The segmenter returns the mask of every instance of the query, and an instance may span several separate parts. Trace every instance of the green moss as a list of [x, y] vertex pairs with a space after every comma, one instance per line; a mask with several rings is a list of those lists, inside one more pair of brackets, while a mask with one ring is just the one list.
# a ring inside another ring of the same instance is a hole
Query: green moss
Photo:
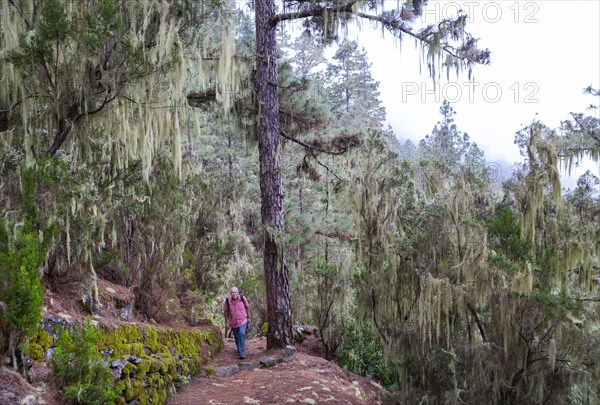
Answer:
[[148, 370], [152, 373], [155, 373], [159, 371], [161, 369], [161, 365], [162, 363], [160, 360], [156, 359], [151, 359], [150, 362], [150, 370]]
[[162, 403], [161, 404], [166, 402], [167, 394], [167, 390], [165, 389], [158, 392], [158, 394], [159, 398], [158, 403]]
[[145, 328], [145, 341], [149, 348], [156, 347], [159, 345], [158, 340], [158, 332], [156, 329], [152, 328]]
[[268, 332], [268, 324], [266, 321], [261, 327], [261, 332], [262, 336], [266, 336]]
[[149, 389], [149, 394], [150, 402], [153, 403], [159, 403], [159, 396], [158, 391], [154, 388], [153, 387]]
[[164, 360], [169, 358], [171, 354], [166, 353], [162, 353], [158, 355], [164, 359], [160, 363], [158, 372], [162, 375], [166, 375], [169, 371], [169, 367], [168, 360]]
[[125, 390], [126, 386], [125, 382], [124, 381], [120, 381], [116, 383], [115, 384], [115, 390], [120, 393], [121, 393]]
[[126, 346], [130, 347], [129, 348], [129, 354], [135, 356], [142, 357], [145, 353], [144, 348], [144, 344], [142, 343], [132, 343]]
[[46, 350], [51, 347], [51, 346], [53, 342], [52, 337], [46, 332], [42, 330], [41, 326], [38, 326], [38, 327], [35, 333], [32, 337], [31, 341], [41, 346], [43, 350]]
[[170, 385], [174, 380], [174, 376], [170, 374], [166, 374], [168, 375], [165, 375], [163, 380], [165, 383], [165, 385]]
[[30, 343], [27, 348], [27, 349], [26, 353], [28, 357], [35, 361], [38, 361], [42, 359], [44, 351], [43, 352], [42, 346], [36, 343]]
[[175, 381], [175, 387], [179, 388], [187, 384], [188, 382], [188, 378], [184, 375], [180, 375]]
[[126, 387], [124, 393], [125, 400], [128, 402], [136, 398], [138, 399], [140, 403], [148, 403], [148, 394], [144, 388], [143, 382], [140, 380], [130, 380], [126, 383]]
[[127, 363], [125, 367], [123, 368], [122, 372], [122, 376], [129, 377], [133, 376], [131, 375], [137, 373], [137, 368], [134, 364], [130, 363]]
[[143, 359], [137, 366], [137, 374], [138, 372], [137, 378], [142, 379], [144, 378], [150, 369], [151, 361], [146, 359]]

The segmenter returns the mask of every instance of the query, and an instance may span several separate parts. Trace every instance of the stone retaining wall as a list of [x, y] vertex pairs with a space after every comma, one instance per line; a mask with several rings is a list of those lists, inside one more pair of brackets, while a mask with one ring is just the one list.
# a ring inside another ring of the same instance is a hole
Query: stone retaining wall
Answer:
[[[98, 333], [98, 348], [106, 363], [113, 372], [115, 379], [114, 385], [120, 393], [116, 404], [161, 404], [181, 386], [189, 382], [191, 378], [201, 371], [208, 360], [223, 349], [223, 341], [220, 331], [214, 327], [170, 329], [151, 325], [121, 322], [110, 325], [101, 324], [93, 320], [94, 325]], [[47, 358], [51, 356], [60, 327], [77, 328], [80, 324], [57, 317], [47, 315], [43, 318], [41, 331], [39, 331], [33, 344], [40, 347], [33, 350]]]

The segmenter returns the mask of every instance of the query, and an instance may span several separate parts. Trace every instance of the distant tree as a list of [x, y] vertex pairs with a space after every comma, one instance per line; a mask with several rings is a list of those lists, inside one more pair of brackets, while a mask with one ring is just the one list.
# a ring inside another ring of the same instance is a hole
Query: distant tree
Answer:
[[399, 145], [398, 151], [403, 158], [407, 160], [415, 160], [417, 157], [418, 151], [418, 147], [412, 140], [408, 139]]
[[364, 49], [359, 49], [356, 41], [344, 40], [339, 46], [332, 58], [332, 62], [327, 68], [325, 75], [327, 85], [329, 101], [333, 111], [340, 120], [340, 124], [347, 123], [347, 128], [359, 124], [363, 129], [370, 125], [374, 129], [378, 129], [381, 125], [385, 118], [385, 109], [381, 105], [379, 98], [378, 83], [373, 78], [370, 71], [371, 65], [368, 60]]
[[302, 78], [314, 79], [320, 75], [314, 70], [328, 61], [323, 54], [323, 48], [316, 43], [314, 38], [310, 34], [310, 33], [306, 31], [294, 41], [290, 48], [294, 51], [293, 62], [296, 68], [296, 73]]
[[559, 158], [552, 142], [553, 131], [540, 122], [536, 121], [515, 134], [515, 143], [520, 147], [522, 155], [526, 157], [526, 162], [521, 164], [515, 174], [518, 180], [516, 184], [518, 186], [513, 191], [521, 217], [522, 225], [521, 232], [523, 237], [531, 237], [534, 241], [542, 236], [537, 232], [544, 230], [546, 212], [544, 202], [546, 198], [545, 192], [547, 187], [552, 187], [554, 201], [558, 202], [561, 198], [561, 189], [558, 165]]
[[458, 130], [454, 117], [456, 113], [448, 101], [445, 99], [439, 111], [443, 118], [436, 125], [432, 131], [431, 135], [427, 135], [419, 144], [421, 154], [426, 159], [440, 162], [455, 168], [462, 164], [473, 166], [477, 164], [481, 164], [483, 157], [483, 153], [476, 143], [470, 141], [469, 135]]
[[579, 177], [575, 190], [566, 197], [573, 205], [576, 209], [581, 222], [584, 223], [588, 221], [592, 223], [595, 222], [594, 219], [598, 219], [597, 217], [600, 212], [600, 206], [593, 201], [600, 198], [598, 194], [598, 189], [600, 185], [600, 179], [595, 175], [591, 173], [588, 169], [584, 174]]

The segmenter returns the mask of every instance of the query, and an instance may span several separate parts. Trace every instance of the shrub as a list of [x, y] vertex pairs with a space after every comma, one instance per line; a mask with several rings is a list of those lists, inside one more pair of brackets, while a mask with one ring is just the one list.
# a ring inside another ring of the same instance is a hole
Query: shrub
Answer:
[[[21, 353], [23, 345], [31, 335], [35, 333], [37, 325], [41, 319], [42, 297], [42, 288], [38, 272], [41, 266], [43, 254], [36, 234], [18, 232], [14, 243], [10, 244], [7, 237], [0, 240], [0, 299], [4, 304], [0, 309], [1, 325], [7, 328], [7, 334], [9, 338], [9, 351], [16, 369], [17, 362], [23, 360], [16, 357]], [[0, 223], [0, 227], [4, 224]]]
[[109, 368], [105, 365], [96, 345], [98, 336], [90, 323], [86, 323], [73, 331], [66, 328], [61, 330], [54, 352], [51, 359], [51, 364], [61, 386], [69, 400], [82, 404], [111, 404], [117, 396], [117, 392], [112, 387], [113, 375]]
[[521, 221], [517, 218], [517, 214], [507, 208], [503, 208], [491, 221], [489, 227], [490, 227], [491, 243], [492, 248], [503, 253], [510, 259], [517, 262], [521, 262], [527, 260], [531, 260], [534, 246], [533, 239], [529, 236], [525, 238], [521, 237], [521, 229], [522, 225]]
[[455, 354], [440, 347], [435, 346], [431, 350], [427, 357], [426, 366], [426, 372], [431, 385], [431, 390], [440, 393], [444, 391], [453, 390], [456, 386], [456, 372], [454, 363], [456, 359]]
[[334, 357], [336, 361], [339, 365], [356, 374], [374, 379], [378, 381], [383, 385], [387, 387], [392, 387], [395, 383], [397, 379], [396, 374], [391, 364], [386, 361], [383, 348], [376, 335], [364, 325], [360, 323], [350, 323], [346, 331], [343, 342], [340, 347], [336, 350]]

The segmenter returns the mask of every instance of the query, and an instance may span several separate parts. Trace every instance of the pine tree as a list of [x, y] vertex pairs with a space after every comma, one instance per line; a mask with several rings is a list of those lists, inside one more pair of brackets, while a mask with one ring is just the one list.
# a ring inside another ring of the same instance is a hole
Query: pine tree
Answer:
[[277, 14], [275, 0], [257, 0], [255, 4], [256, 40], [258, 58], [256, 68], [257, 101], [259, 106], [258, 124], [262, 221], [264, 228], [264, 268], [267, 287], [267, 308], [269, 327], [267, 338], [267, 348], [282, 347], [292, 343], [292, 327], [288, 272], [285, 262], [281, 236], [283, 229], [283, 184], [281, 174], [280, 128], [279, 117], [280, 103], [277, 88], [277, 56], [276, 27], [279, 22], [307, 18], [306, 25], [314, 28], [326, 41], [336, 34], [337, 23], [355, 16], [380, 23], [398, 37], [409, 36], [416, 38], [422, 45], [429, 62], [430, 74], [436, 75], [436, 69], [442, 66], [472, 69], [473, 63], [489, 63], [489, 51], [479, 51], [476, 46], [477, 41], [464, 31], [467, 15], [461, 15], [455, 19], [447, 19], [436, 26], [431, 26], [423, 30], [418, 30], [411, 25], [422, 11], [420, 2], [407, 1], [396, 10], [386, 11], [377, 8], [377, 3], [368, 3], [361, 5], [353, 1], [347, 2], [339, 0], [328, 2], [299, 1], [282, 13]]
[[327, 68], [325, 75], [327, 86], [329, 102], [334, 113], [340, 122], [346, 122], [345, 127], [350, 128], [359, 124], [361, 128], [368, 128], [379, 129], [385, 118], [385, 110], [381, 105], [378, 88], [380, 84], [372, 78], [370, 71], [371, 65], [368, 61], [367, 55], [364, 49], [359, 49], [356, 41], [344, 40], [339, 46], [332, 58], [332, 62]]
[[470, 160], [477, 159], [480, 151], [476, 144], [471, 142], [468, 134], [459, 131], [455, 122], [455, 118], [456, 113], [448, 101], [445, 99], [439, 110], [442, 118], [433, 129], [431, 135], [427, 135], [419, 144], [420, 150], [423, 158], [434, 161], [438, 161], [450, 167], [455, 167], [466, 162], [468, 155]]

